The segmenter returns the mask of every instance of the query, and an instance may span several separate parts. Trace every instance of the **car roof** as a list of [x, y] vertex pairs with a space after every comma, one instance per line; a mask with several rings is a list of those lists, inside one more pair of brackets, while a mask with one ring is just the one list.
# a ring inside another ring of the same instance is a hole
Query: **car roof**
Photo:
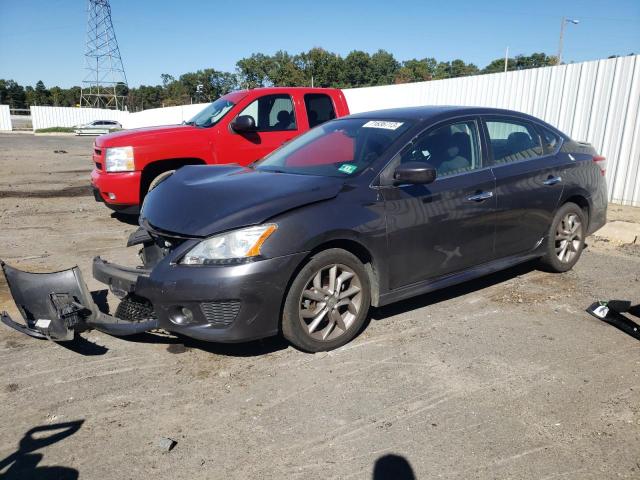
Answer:
[[383, 120], [401, 120], [428, 121], [437, 120], [467, 115], [486, 115], [491, 114], [495, 115], [516, 116], [521, 118], [534, 120], [540, 123], [547, 124], [539, 119], [531, 116], [524, 113], [511, 110], [485, 107], [463, 106], [456, 106], [447, 105], [443, 106], [426, 106], [397, 108], [364, 112], [353, 114], [348, 118], [361, 118]]

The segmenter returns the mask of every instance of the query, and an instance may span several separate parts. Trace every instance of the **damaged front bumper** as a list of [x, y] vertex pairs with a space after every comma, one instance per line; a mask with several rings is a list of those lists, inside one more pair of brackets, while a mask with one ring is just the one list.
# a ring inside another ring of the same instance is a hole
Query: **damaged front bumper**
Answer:
[[[120, 301], [113, 313], [109, 314], [105, 299], [88, 291], [78, 267], [54, 273], [28, 273], [3, 264], [3, 269], [16, 304], [24, 319], [24, 325], [13, 321], [6, 312], [2, 314], [2, 320], [7, 326], [33, 337], [62, 341], [72, 340], [75, 334], [87, 329], [95, 329], [117, 336], [134, 334], [153, 329], [160, 329], [205, 341], [225, 343], [245, 342], [278, 334], [281, 303], [288, 281], [305, 256], [305, 252], [236, 265], [195, 267], [176, 264], [174, 260], [193, 245], [186, 244], [155, 263], [151, 251], [146, 251], [144, 264], [154, 266], [150, 268], [118, 266], [96, 257], [93, 262], [93, 277], [107, 286]], [[134, 238], [132, 244], [141, 243]]]
[[[112, 335], [123, 336], [140, 333], [158, 327], [158, 320], [154, 318], [144, 318], [133, 321], [108, 314], [104, 305], [100, 308], [93, 294], [88, 290], [78, 267], [52, 273], [34, 273], [18, 270], [0, 261], [1, 266], [14, 300], [24, 320], [24, 325], [14, 321], [7, 312], [1, 312], [0, 318], [4, 324], [20, 332], [36, 338], [49, 339], [55, 341], [69, 341], [74, 339], [75, 334], [90, 329], [96, 329]], [[97, 265], [110, 265], [97, 257], [94, 261], [94, 273]], [[114, 284], [115, 289], [128, 287], [125, 280]], [[110, 269], [105, 268], [105, 276]]]

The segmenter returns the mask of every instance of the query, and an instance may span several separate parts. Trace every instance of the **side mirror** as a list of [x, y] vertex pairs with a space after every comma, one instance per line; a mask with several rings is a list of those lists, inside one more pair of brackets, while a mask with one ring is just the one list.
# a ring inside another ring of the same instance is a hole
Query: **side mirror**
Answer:
[[424, 162], [407, 162], [397, 167], [394, 172], [393, 179], [395, 185], [404, 184], [431, 184], [436, 178], [436, 169]]
[[256, 129], [255, 121], [253, 117], [249, 115], [240, 115], [232, 122], [231, 127], [235, 132], [241, 133], [254, 132]]

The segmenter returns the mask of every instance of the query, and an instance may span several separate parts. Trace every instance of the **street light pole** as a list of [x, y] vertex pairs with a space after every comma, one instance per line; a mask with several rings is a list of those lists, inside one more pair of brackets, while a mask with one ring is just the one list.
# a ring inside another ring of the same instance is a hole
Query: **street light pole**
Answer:
[[509, 51], [509, 47], [507, 46], [505, 54], [504, 67], [504, 72], [506, 73], [508, 70], [508, 61]]
[[559, 66], [562, 62], [563, 42], [564, 36], [564, 32], [565, 26], [568, 22], [575, 25], [579, 24], [579, 20], [573, 19], [568, 19], [562, 16], [560, 34], [559, 39], [558, 56], [557, 54], [558, 62]]

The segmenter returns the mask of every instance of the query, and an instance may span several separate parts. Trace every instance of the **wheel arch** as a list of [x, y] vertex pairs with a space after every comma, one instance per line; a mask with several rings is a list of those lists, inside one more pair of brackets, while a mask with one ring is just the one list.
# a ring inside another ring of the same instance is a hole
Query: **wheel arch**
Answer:
[[143, 201], [149, 186], [154, 178], [161, 173], [179, 168], [186, 165], [202, 165], [207, 164], [203, 159], [194, 157], [190, 158], [173, 158], [157, 160], [149, 163], [143, 168], [141, 176], [139, 197], [140, 199], [140, 204]]
[[[300, 271], [307, 263], [311, 257], [320, 252], [329, 249], [336, 248], [344, 250], [354, 255], [363, 263], [369, 279], [370, 289], [371, 305], [375, 307], [379, 305], [380, 288], [379, 279], [379, 270], [373, 256], [370, 251], [363, 243], [351, 238], [342, 237], [325, 240], [315, 245], [303, 259], [299, 263], [292, 274], [285, 291], [288, 291], [294, 280]], [[286, 294], [283, 298], [283, 306], [286, 296]]]
[[558, 209], [567, 203], [574, 203], [580, 207], [583, 212], [585, 216], [587, 221], [587, 225], [589, 224], [591, 216], [591, 211], [592, 207], [589, 193], [581, 189], [577, 189], [572, 191], [566, 192], [562, 200], [558, 206]]

